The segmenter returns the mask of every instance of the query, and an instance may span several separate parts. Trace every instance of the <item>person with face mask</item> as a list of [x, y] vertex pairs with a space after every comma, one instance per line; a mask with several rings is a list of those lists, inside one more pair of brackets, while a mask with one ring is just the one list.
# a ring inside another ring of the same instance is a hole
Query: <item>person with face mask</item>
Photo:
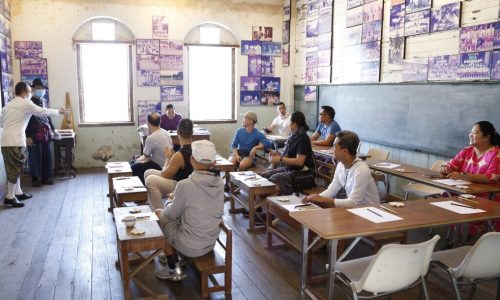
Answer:
[[[53, 146], [51, 140], [51, 132], [53, 132], [55, 128], [50, 117], [32, 115], [25, 132], [26, 133], [29, 157], [28, 155], [28, 163], [32, 180], [32, 187], [39, 187], [42, 183], [50, 185], [53, 184], [53, 172], [52, 168], [53, 154]], [[31, 101], [39, 107], [46, 107], [46, 99], [44, 99], [47, 88], [39, 78], [35, 78], [32, 83], [32, 96]]]
[[6, 104], [2, 110], [0, 116], [0, 127], [2, 127], [1, 138], [1, 150], [7, 175], [7, 192], [3, 203], [7, 206], [16, 207], [23, 207], [24, 203], [18, 202], [31, 198], [33, 195], [26, 194], [22, 191], [20, 183], [20, 178], [25, 159], [24, 152], [26, 145], [26, 138], [25, 131], [32, 115], [41, 116], [51, 116], [65, 113], [65, 110], [62, 106], [59, 110], [45, 108], [38, 106], [31, 101], [32, 95], [30, 86], [24, 82], [18, 82], [15, 87], [15, 91], [16, 97]]

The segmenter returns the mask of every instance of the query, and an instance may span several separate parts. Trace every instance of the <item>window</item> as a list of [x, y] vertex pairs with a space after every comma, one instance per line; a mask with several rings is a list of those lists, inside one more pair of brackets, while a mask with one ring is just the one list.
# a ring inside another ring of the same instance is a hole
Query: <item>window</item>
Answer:
[[[123, 35], [129, 30], [114, 19], [102, 18], [90, 20], [81, 25], [73, 39], [76, 45], [78, 64], [79, 110], [80, 114], [79, 125], [98, 125], [129, 124], [133, 123], [132, 92], [131, 47], [134, 39], [133, 35]], [[122, 39], [117, 41], [118, 35]], [[124, 36], [129, 38], [123, 40]]]
[[235, 48], [239, 47], [238, 42], [232, 33], [224, 26], [212, 23], [204, 23], [192, 29], [185, 38], [184, 42], [187, 46], [188, 58], [187, 56], [188, 66], [188, 100], [189, 118], [197, 122], [206, 122], [235, 121]]

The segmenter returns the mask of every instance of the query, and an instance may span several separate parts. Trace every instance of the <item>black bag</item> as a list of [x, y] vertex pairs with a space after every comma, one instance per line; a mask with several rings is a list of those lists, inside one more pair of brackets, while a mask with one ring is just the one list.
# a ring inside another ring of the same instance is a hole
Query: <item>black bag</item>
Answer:
[[315, 178], [315, 172], [312, 170], [297, 170], [291, 172], [291, 179], [294, 192], [301, 192], [305, 189], [309, 189], [315, 187], [316, 187]]

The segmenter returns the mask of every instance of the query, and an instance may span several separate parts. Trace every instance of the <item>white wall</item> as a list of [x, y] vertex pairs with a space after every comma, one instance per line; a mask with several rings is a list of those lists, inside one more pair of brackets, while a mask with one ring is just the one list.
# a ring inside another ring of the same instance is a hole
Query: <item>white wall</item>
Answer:
[[[74, 115], [78, 115], [76, 52], [72, 46], [72, 36], [80, 24], [91, 17], [100, 16], [108, 16], [116, 18], [130, 28], [137, 38], [151, 38], [151, 20], [153, 15], [166, 15], [169, 23], [169, 39], [182, 40], [190, 29], [203, 22], [212, 21], [220, 23], [230, 28], [238, 39], [251, 39], [251, 25], [273, 26], [273, 40], [281, 42], [283, 16], [281, 5], [246, 3], [240, 0], [212, 0], [208, 1], [176, 0], [153, 1], [119, 0], [104, 1], [74, 0], [55, 1], [47, 0], [21, 0], [12, 2], [12, 41], [39, 40], [43, 41], [43, 54], [48, 60], [49, 83], [51, 100], [51, 105], [56, 107], [63, 106], [66, 90], [70, 94]], [[91, 156], [101, 145], [112, 145], [116, 160], [130, 160], [133, 154], [138, 153], [140, 146], [136, 126], [92, 127], [83, 127], [78, 129], [75, 166], [79, 167], [102, 166], [103, 162], [93, 160]], [[219, 152], [225, 155], [229, 152], [229, 144], [235, 129], [242, 123], [239, 115], [237, 124], [219, 124], [207, 125]], [[282, 76], [282, 100], [287, 103], [293, 103], [292, 94], [293, 85], [291, 79], [293, 75], [288, 71], [282, 72], [281, 58], [276, 58], [276, 76]], [[237, 110], [238, 115], [249, 110], [256, 111], [259, 117], [259, 128], [268, 125], [276, 115], [274, 107], [248, 107], [243, 108], [238, 105]], [[134, 108], [137, 100], [160, 100], [159, 87], [140, 87], [136, 85], [136, 73], [134, 69]], [[247, 57], [237, 54], [237, 86], [239, 83], [239, 77], [247, 74]], [[187, 117], [187, 101], [175, 103], [179, 112]], [[20, 80], [19, 60], [15, 60], [15, 80]], [[56, 127], [61, 123], [61, 118], [55, 118]], [[132, 59], [135, 66], [135, 48]], [[236, 92], [239, 104], [239, 86]], [[277, 1], [257, 1], [274, 3]]]

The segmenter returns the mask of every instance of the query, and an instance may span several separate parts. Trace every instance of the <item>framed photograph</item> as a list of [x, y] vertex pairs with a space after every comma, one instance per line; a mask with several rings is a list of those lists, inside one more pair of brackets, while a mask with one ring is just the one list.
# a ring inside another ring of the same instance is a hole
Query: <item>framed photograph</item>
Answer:
[[290, 41], [290, 20], [287, 20], [283, 22], [283, 26], [282, 39], [283, 44], [288, 44]]
[[240, 91], [260, 91], [260, 77], [241, 76], [240, 83]]
[[3, 8], [5, 19], [6, 17], [9, 21], [11, 18], [11, 0], [3, 0]]
[[360, 25], [363, 23], [363, 7], [361, 6], [348, 10], [347, 9], [346, 18], [346, 27], [351, 27], [355, 26]]
[[316, 68], [318, 64], [318, 57], [317, 53], [319, 52], [307, 52], [306, 55], [306, 69], [312, 68]]
[[317, 52], [317, 66], [320, 67], [331, 66], [331, 50], [323, 50]]
[[430, 9], [432, 5], [432, 0], [405, 0], [406, 14], [411, 13], [423, 10]]
[[380, 55], [381, 53], [381, 42], [379, 41], [376, 41], [367, 43], [361, 45], [361, 61], [362, 63], [369, 62], [380, 61], [381, 59]]
[[380, 61], [376, 61], [376, 62], [363, 63], [359, 65], [360, 71], [360, 80], [358, 81], [365, 83], [370, 83], [379, 82], [380, 76]]
[[136, 54], [139, 55], [159, 55], [160, 53], [160, 40], [158, 39], [136, 39]]
[[11, 23], [8, 19], [1, 15], [0, 16], [0, 33], [6, 36], [7, 37], [11, 37]]
[[391, 0], [391, 5], [395, 6], [393, 5], [405, 4], [405, 0]]
[[152, 38], [155, 39], [167, 39], [168, 37], [168, 24], [166, 16], [153, 16], [152, 19]]
[[351, 9], [362, 5], [364, 4], [364, 0], [347, 0], [347, 9]]
[[331, 81], [331, 67], [329, 66], [325, 66], [321, 67], [318, 67], [317, 70], [317, 83], [330, 83]]
[[160, 58], [160, 69], [163, 70], [173, 70], [182, 71], [183, 69], [183, 56], [181, 55], [161, 55]]
[[150, 113], [155, 112], [156, 112], [161, 115], [161, 102], [159, 102], [155, 100], [139, 100], [137, 101], [137, 105], [138, 125], [147, 124], [147, 117]]
[[405, 15], [405, 36], [409, 36], [427, 33], [429, 33], [430, 19], [430, 10], [424, 10]]
[[183, 41], [177, 40], [160, 40], [160, 55], [183, 55]]
[[240, 105], [243, 106], [256, 106], [261, 104], [260, 97], [261, 96], [259, 91], [241, 91], [240, 94]]
[[[314, 37], [312, 37], [306, 38], [306, 48], [308, 49], [317, 48], [318, 46], [318, 37], [316, 36]], [[331, 35], [331, 32], [330, 34], [327, 35]]]
[[383, 0], [377, 0], [373, 2], [366, 4], [366, 0], [365, 0], [365, 4], [363, 7], [363, 24], [368, 23], [380, 20], [382, 20], [383, 10]]
[[[14, 44], [14, 48], [15, 58], [19, 59], [28, 58], [42, 58], [43, 56], [42, 42], [40, 41], [15, 41]], [[5, 43], [7, 43], [7, 40], [5, 40]], [[10, 44], [6, 44], [6, 46], [8, 45]]]
[[177, 85], [173, 86], [161, 86], [160, 89], [160, 94], [161, 102], [180, 101], [184, 100], [183, 99], [183, 85]]
[[393, 65], [403, 65], [405, 42], [405, 38], [403, 37], [399, 37], [395, 38], [391, 38], [389, 39], [389, 43], [388, 64]]
[[257, 41], [266, 41], [271, 42], [273, 39], [273, 28], [271, 27], [257, 26], [252, 26], [252, 40]]
[[248, 58], [248, 76], [255, 77], [260, 77], [262, 74], [262, 68], [261, 55], [249, 55]]
[[333, 14], [333, 0], [319, 0], [317, 6], [318, 4], [319, 10], [319, 16], [322, 17], [330, 15], [331, 17]]
[[317, 88], [316, 86], [312, 86], [308, 85], [304, 87], [304, 101], [309, 102], [316, 102], [317, 100]]
[[415, 58], [411, 59], [405, 59], [403, 63], [403, 82], [422, 81], [426, 81], [427, 79], [428, 62], [427, 58]]
[[452, 81], [457, 80], [458, 55], [445, 55], [441, 56], [428, 57], [428, 81]]
[[160, 85], [182, 85], [183, 83], [183, 71], [164, 70], [160, 72], [161, 79], [160, 77]]
[[277, 42], [262, 42], [262, 55], [277, 56], [281, 56], [281, 43]]
[[140, 86], [160, 86], [160, 71], [139, 70], [137, 70], [137, 85]]
[[317, 68], [308, 68], [310, 69], [306, 69], [306, 73], [305, 80], [306, 83], [316, 83], [317, 81]]
[[459, 52], [461, 53], [474, 52], [489, 51], [493, 50], [494, 42], [494, 37], [495, 27], [494, 23], [488, 23], [472, 26], [464, 27], [460, 28], [459, 40]]
[[261, 55], [262, 50], [261, 46], [262, 42], [258, 41], [254, 41], [242, 40], [241, 43], [241, 55]]
[[291, 9], [290, 0], [284, 0], [283, 12], [284, 20], [290, 20], [291, 16]]
[[275, 74], [275, 67], [276, 69], [275, 61], [275, 57], [273, 56], [268, 56], [262, 55], [261, 58], [262, 75], [260, 76], [274, 76]]
[[280, 90], [280, 78], [278, 77], [261, 77], [261, 91], [279, 92]]
[[136, 55], [136, 69], [138, 70], [159, 71], [160, 71], [160, 56], [158, 55]]
[[496, 22], [498, 23], [494, 23], [494, 34], [493, 49], [495, 50], [500, 49], [500, 22]]
[[490, 79], [491, 56], [492, 52], [473, 52], [471, 53], [464, 53], [460, 54], [458, 70], [457, 71], [459, 79], [464, 80], [486, 80]]
[[318, 19], [314, 19], [316, 20], [308, 20], [306, 27], [306, 36], [307, 38], [311, 37], [315, 37], [318, 36]]
[[289, 66], [290, 64], [290, 44], [284, 44], [282, 48], [282, 66]]
[[431, 9], [431, 17], [430, 32], [435, 32], [456, 29], [460, 27], [461, 2], [452, 3], [448, 4], [435, 8]]
[[391, 6], [390, 12], [389, 31], [389, 37], [392, 38], [404, 37], [405, 11], [405, 4], [403, 3]]
[[346, 29], [346, 36], [345, 45], [348, 46], [357, 45], [361, 44], [362, 36], [362, 31], [363, 25], [358, 25], [360, 26], [351, 27]]
[[20, 60], [21, 74], [24, 75], [46, 75], [48, 74], [47, 63], [47, 59], [43, 58], [26, 58]]
[[260, 104], [263, 105], [272, 105], [277, 106], [280, 101], [280, 93], [278, 92], [265, 91], [261, 92], [261, 99]]
[[381, 39], [382, 27], [382, 20], [378, 20], [380, 21], [376, 21], [369, 23], [363, 24], [362, 33], [362, 43], [367, 43], [375, 41], [380, 41]]
[[491, 79], [494, 80], [500, 80], [500, 51], [493, 51], [492, 53], [491, 72]]
[[332, 48], [332, 34], [330, 33], [326, 33], [328, 34], [325, 34], [318, 36], [316, 40], [317, 42], [317, 47], [319, 51], [324, 50], [328, 50]]
[[332, 32], [332, 15], [325, 15], [318, 19], [318, 35], [319, 35]]
[[307, 0], [307, 19], [310, 20], [318, 19], [319, 15], [319, 8], [318, 1], [321, 1], [319, 0]]

